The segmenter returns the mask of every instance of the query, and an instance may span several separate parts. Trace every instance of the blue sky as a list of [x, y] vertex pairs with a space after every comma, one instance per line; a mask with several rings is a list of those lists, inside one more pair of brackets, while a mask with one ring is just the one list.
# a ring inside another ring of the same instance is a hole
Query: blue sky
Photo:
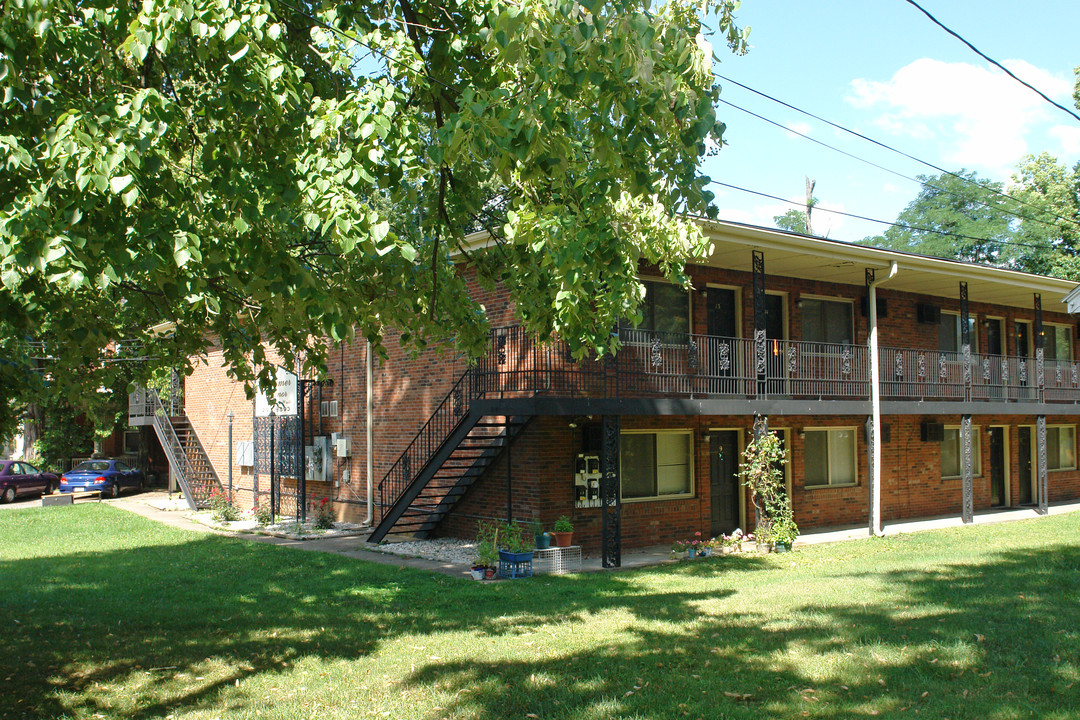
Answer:
[[[1047, 151], [1071, 165], [1080, 159], [1080, 123], [998, 71], [903, 0], [745, 0], [738, 14], [739, 23], [751, 27], [749, 54], [735, 58], [717, 36], [715, 72], [949, 170], [969, 169], [989, 179], [1008, 181], [1018, 161], [1026, 154]], [[919, 185], [834, 152], [722, 104], [717, 115], [727, 124], [726, 147], [702, 164], [702, 171], [716, 180], [798, 201], [805, 197], [805, 175], [815, 179], [820, 206], [890, 221], [918, 194]], [[919, 4], [982, 51], [1060, 103], [1072, 109], [1073, 69], [1079, 65], [1080, 2], [1069, 0], [1030, 0], [1024, 4], [994, 0], [921, 0]], [[725, 100], [904, 175], [937, 174], [932, 169], [886, 151], [720, 80]], [[791, 205], [713, 186], [721, 218], [766, 225]], [[883, 226], [815, 211], [814, 234], [851, 241], [884, 231]]]

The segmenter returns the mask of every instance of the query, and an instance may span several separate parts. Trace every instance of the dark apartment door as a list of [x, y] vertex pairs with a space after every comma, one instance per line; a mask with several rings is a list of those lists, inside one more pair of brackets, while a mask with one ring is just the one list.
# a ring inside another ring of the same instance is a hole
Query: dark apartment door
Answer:
[[766, 295], [765, 300], [766, 315], [767, 361], [767, 370], [770, 381], [767, 388], [769, 394], [784, 394], [785, 390], [783, 378], [785, 377], [784, 349], [783, 342], [785, 338], [784, 297], [780, 295]]
[[710, 435], [710, 462], [711, 470], [710, 485], [711, 507], [711, 532], [713, 536], [731, 532], [739, 527], [740, 517], [739, 513], [738, 470], [738, 431], [717, 431]]
[[986, 320], [987, 349], [987, 354], [992, 355], [1004, 355], [1002, 324], [1002, 320], [997, 318], [994, 318]]
[[709, 287], [706, 291], [708, 344], [707, 355], [709, 359], [709, 370], [710, 378], [708, 392], [720, 394], [733, 394], [737, 392], [735, 377], [737, 376], [737, 342], [733, 339], [738, 337], [738, 324], [737, 307], [735, 291], [731, 289]]
[[1006, 505], [1006, 493], [1005, 436], [1003, 427], [989, 427], [990, 472], [990, 484], [991, 506], [1000, 507]]
[[1026, 322], [1017, 321], [1015, 324], [1016, 334], [1016, 354], [1021, 357], [1031, 357], [1031, 336], [1030, 325]]
[[1032, 490], [1033, 475], [1031, 429], [1030, 427], [1019, 427], [1018, 432], [1018, 471], [1019, 493], [1019, 504], [1024, 505], [1034, 504], [1035, 500]]

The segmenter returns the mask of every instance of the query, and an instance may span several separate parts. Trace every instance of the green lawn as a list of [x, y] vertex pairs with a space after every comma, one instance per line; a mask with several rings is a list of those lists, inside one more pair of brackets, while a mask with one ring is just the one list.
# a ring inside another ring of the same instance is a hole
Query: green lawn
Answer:
[[239, 540], [175, 531], [104, 504], [0, 513], [0, 614], [5, 626], [0, 642], [0, 718], [487, 718], [800, 718], [923, 717], [934, 718], [1076, 718], [1080, 711], [1080, 514], [804, 549], [784, 556], [715, 558], [644, 570], [484, 584]]

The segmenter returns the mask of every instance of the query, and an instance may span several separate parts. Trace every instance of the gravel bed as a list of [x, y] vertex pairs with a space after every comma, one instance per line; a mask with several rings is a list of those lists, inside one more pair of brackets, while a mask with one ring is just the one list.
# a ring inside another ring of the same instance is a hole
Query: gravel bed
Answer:
[[435, 561], [457, 564], [470, 565], [474, 562], [477, 542], [451, 538], [438, 538], [429, 540], [418, 540], [398, 542], [388, 542], [366, 548], [375, 551], [407, 557], [417, 557]]

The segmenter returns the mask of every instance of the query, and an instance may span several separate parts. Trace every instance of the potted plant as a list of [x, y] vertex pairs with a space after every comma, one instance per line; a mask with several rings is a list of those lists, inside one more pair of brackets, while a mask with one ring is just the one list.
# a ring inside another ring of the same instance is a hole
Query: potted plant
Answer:
[[477, 544], [475, 562], [472, 568], [472, 574], [474, 578], [479, 579], [483, 578], [490, 579], [494, 577], [498, 559], [498, 552], [496, 547], [497, 527], [494, 523], [481, 521], [478, 523]]
[[574, 527], [569, 517], [563, 514], [554, 524], [553, 529], [553, 533], [557, 547], [567, 547], [571, 546]]
[[745, 449], [739, 475], [743, 485], [747, 488], [754, 507], [756, 524], [754, 533], [759, 551], [768, 552], [775, 538], [774, 523], [782, 523], [789, 519], [794, 519], [784, 480], [783, 469], [787, 457], [777, 436], [769, 432], [761, 417], [756, 417], [753, 436]]
[[542, 525], [538, 520], [533, 523], [533, 528], [535, 544], [535, 548], [539, 550], [549, 549], [551, 539], [549, 534], [543, 531]]
[[528, 562], [532, 560], [534, 549], [534, 543], [528, 539], [523, 528], [517, 522], [503, 523], [496, 531], [496, 546], [498, 550], [499, 559], [506, 562]]
[[792, 516], [788, 515], [778, 518], [774, 518], [772, 525], [773, 538], [777, 552], [785, 552], [791, 550], [793, 544], [798, 535], [798, 528]]

